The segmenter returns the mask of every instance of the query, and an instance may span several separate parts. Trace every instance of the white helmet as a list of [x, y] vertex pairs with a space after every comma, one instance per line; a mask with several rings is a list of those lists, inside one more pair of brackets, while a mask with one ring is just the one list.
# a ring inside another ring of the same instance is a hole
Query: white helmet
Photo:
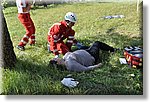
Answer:
[[77, 20], [77, 18], [75, 14], [71, 12], [67, 12], [69, 13], [66, 13], [65, 18], [65, 20], [67, 20], [71, 22], [74, 22], [74, 24]]

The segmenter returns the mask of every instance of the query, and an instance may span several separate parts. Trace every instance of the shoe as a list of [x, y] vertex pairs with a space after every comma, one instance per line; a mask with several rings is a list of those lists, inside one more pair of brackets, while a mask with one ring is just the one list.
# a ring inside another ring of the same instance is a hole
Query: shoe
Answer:
[[121, 51], [122, 50], [118, 48], [114, 48], [113, 54], [114, 53]]
[[35, 44], [30, 44], [30, 46], [35, 46]]
[[122, 50], [119, 48], [115, 48], [114, 50], [115, 52], [120, 51]]
[[18, 45], [18, 46], [15, 47], [22, 51], [26, 50], [25, 49], [25, 47], [23, 46]]

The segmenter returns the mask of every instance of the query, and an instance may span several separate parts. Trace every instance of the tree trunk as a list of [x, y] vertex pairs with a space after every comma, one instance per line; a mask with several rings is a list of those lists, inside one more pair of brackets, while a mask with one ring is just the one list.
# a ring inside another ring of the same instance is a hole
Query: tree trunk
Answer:
[[16, 60], [16, 56], [13, 49], [13, 45], [11, 39], [10, 40], [10, 35], [8, 30], [6, 21], [3, 13], [1, 9], [0, 11], [2, 20], [1, 18], [1, 28], [0, 32], [1, 30], [0, 35], [0, 50], [1, 48], [0, 54], [1, 58], [0, 56], [0, 67], [9, 68], [14, 67], [17, 59]]

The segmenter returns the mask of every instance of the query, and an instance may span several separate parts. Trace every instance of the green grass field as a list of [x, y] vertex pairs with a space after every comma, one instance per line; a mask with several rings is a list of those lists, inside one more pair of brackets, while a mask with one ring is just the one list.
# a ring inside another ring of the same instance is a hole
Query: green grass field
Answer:
[[[140, 30], [141, 26], [140, 22], [140, 18], [137, 14], [136, 8], [136, 4], [126, 3], [75, 3], [73, 4], [68, 4], [48, 5], [48, 8], [39, 7], [34, 10], [32, 8], [31, 17], [35, 23], [36, 31], [36, 46], [30, 47], [32, 46], [27, 45], [25, 51], [20, 51], [14, 47], [19, 43], [19, 42], [25, 33], [24, 29], [17, 17], [17, 7], [11, 7], [7, 8], [3, 11], [6, 19], [8, 28], [10, 33], [14, 48], [18, 61], [15, 66], [12, 70], [6, 69], [3, 73], [3, 94], [12, 94], [19, 95], [17, 94], [34, 95], [38, 94], [42, 95], [44, 94], [49, 95], [53, 94], [62, 95], [121, 95], [143, 95], [143, 78], [141, 70], [131, 68], [127, 65], [121, 65], [118, 58], [123, 57], [123, 51], [113, 54], [111, 53], [101, 52], [103, 67], [91, 71], [78, 73], [74, 72], [70, 72], [66, 70], [61, 70], [60, 68], [48, 67], [49, 60], [55, 56], [51, 53], [48, 53], [46, 44], [47, 42], [47, 35], [49, 28], [52, 24], [60, 21], [64, 19], [65, 13], [71, 11], [77, 13], [78, 21], [73, 28], [76, 32], [76, 39], [86, 45], [91, 45], [95, 41], [101, 41], [110, 45], [114, 47], [123, 49], [125, 46], [129, 46], [133, 45], [138, 46], [142, 46], [143, 44], [141, 31]], [[66, 87], [61, 84], [61, 80], [70, 73], [75, 79], [79, 81], [78, 86], [74, 88], [70, 88]], [[116, 15], [121, 14], [125, 16], [125, 18], [105, 19], [100, 18], [108, 15]]]

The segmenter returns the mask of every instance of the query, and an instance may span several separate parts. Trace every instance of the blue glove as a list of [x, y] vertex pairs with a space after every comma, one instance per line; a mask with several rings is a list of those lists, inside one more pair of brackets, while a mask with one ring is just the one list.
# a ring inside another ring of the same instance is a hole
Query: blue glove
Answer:
[[78, 41], [76, 45], [78, 49], [82, 49], [81, 48], [83, 45], [80, 43]]
[[84, 45], [81, 43], [77, 42], [76, 46], [77, 46], [78, 49], [86, 49], [90, 47]]

